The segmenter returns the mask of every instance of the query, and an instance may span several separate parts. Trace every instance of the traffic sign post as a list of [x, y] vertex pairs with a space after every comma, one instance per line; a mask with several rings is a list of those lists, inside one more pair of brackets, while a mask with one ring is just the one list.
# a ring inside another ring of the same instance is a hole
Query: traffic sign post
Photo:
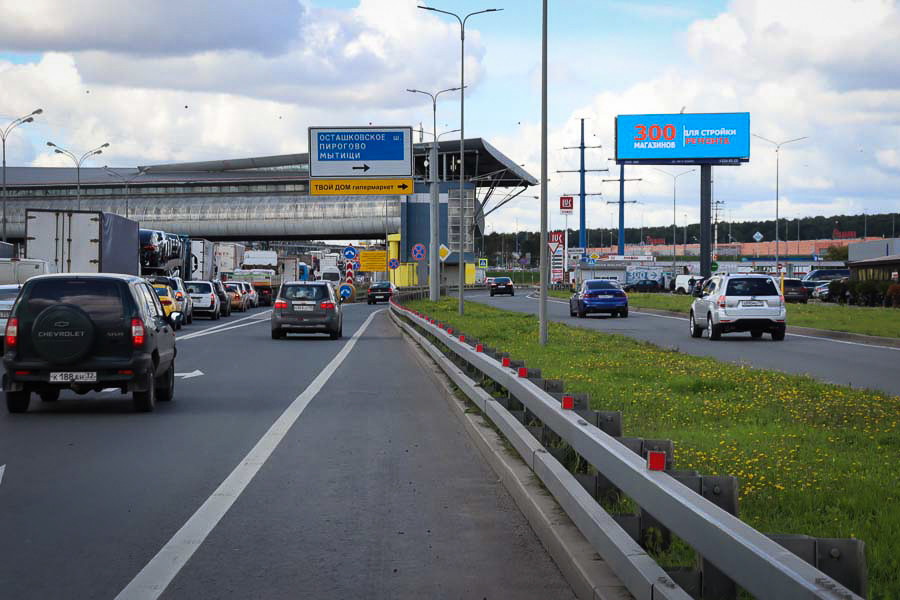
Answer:
[[441, 262], [445, 262], [450, 255], [451, 251], [445, 244], [441, 244], [438, 252]]
[[478, 261], [478, 267], [481, 268], [488, 268], [488, 259], [486, 258], [479, 258]]
[[413, 246], [411, 250], [411, 254], [413, 259], [418, 261], [426, 259], [426, 249], [423, 243], [418, 243]]
[[383, 177], [413, 177], [412, 127], [389, 127], [371, 126], [369, 127], [309, 127], [309, 173], [311, 178], [330, 177], [334, 178]]
[[357, 258], [358, 254], [357, 249], [352, 246], [348, 246], [343, 249], [342, 253], [345, 259], [349, 261], [352, 261]]
[[753, 235], [753, 239], [758, 243], [762, 241], [764, 236], [758, 231]]
[[574, 209], [574, 200], [573, 196], [560, 196], [560, 213], [566, 215], [572, 214]]
[[388, 264], [389, 268], [393, 270], [398, 268], [400, 264], [398, 259], [394, 258], [391, 258]]
[[397, 179], [310, 179], [310, 195], [322, 196], [337, 195], [405, 195], [412, 194], [414, 189], [412, 178]]
[[339, 288], [339, 293], [342, 298], [346, 299], [350, 297], [354, 294], [355, 290], [354, 286], [347, 283], [343, 283]]
[[712, 273], [717, 272], [719, 266], [717, 262], [716, 261], [712, 261], [710, 267]]

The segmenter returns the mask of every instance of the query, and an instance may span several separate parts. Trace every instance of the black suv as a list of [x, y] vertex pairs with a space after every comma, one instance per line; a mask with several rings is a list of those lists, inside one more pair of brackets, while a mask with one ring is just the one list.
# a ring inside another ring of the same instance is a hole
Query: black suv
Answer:
[[44, 402], [56, 401], [62, 389], [70, 389], [80, 394], [117, 387], [124, 393], [131, 392], [135, 410], [147, 412], [153, 410], [156, 400], [169, 401], [173, 398], [176, 349], [174, 327], [179, 315], [173, 312], [167, 319], [154, 289], [144, 280], [136, 276], [105, 274], [55, 274], [33, 277], [27, 281], [10, 313], [5, 332], [4, 373], [2, 381], [8, 410], [14, 413], [27, 411], [32, 393], [37, 393]]

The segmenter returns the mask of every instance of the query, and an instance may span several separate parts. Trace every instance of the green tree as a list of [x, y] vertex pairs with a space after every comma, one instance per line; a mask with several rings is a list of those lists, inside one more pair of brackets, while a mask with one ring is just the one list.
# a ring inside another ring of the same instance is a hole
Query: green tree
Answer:
[[848, 246], [832, 245], [827, 248], [824, 254], [824, 259], [832, 261], [848, 261]]

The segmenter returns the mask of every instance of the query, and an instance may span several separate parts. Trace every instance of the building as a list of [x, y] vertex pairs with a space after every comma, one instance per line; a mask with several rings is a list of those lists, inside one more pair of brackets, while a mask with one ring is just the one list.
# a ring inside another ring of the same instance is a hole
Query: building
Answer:
[[851, 279], [862, 281], [887, 281], [891, 280], [895, 282], [900, 282], [900, 254], [892, 254], [894, 255], [883, 256], [848, 262], [848, 266], [851, 272]]

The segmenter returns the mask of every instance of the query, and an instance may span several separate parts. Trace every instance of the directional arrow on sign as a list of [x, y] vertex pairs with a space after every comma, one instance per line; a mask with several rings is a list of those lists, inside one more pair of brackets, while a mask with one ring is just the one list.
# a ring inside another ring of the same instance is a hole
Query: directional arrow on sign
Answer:
[[175, 376], [184, 379], [188, 379], [205, 375], [201, 370], [195, 370], [189, 373], [175, 373]]
[[397, 187], [404, 190], [408, 188], [409, 186], [406, 184], [404, 183], [397, 186]]
[[369, 165], [365, 164], [361, 165], [363, 166], [353, 166], [352, 169], [355, 170], [361, 170], [364, 172], [368, 171], [370, 169]]

